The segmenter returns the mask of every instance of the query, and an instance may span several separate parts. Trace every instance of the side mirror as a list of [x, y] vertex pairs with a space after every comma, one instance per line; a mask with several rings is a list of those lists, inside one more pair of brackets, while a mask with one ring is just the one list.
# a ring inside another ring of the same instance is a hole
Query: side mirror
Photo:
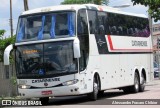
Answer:
[[81, 57], [80, 50], [80, 46], [79, 39], [77, 38], [75, 38], [73, 44], [74, 57], [75, 58], [80, 58]]
[[12, 43], [11, 45], [7, 46], [4, 52], [4, 65], [9, 65], [10, 64], [9, 59], [10, 53], [13, 48], [13, 47]]

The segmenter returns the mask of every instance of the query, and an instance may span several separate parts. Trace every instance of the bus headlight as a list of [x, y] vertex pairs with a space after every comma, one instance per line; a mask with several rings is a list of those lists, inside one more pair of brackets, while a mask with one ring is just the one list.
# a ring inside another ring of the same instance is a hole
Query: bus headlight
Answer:
[[64, 86], [66, 86], [76, 84], [78, 81], [78, 79], [74, 79], [76, 80], [74, 80], [67, 81], [61, 84]]
[[18, 87], [21, 89], [28, 89], [32, 86], [28, 85], [19, 85]]

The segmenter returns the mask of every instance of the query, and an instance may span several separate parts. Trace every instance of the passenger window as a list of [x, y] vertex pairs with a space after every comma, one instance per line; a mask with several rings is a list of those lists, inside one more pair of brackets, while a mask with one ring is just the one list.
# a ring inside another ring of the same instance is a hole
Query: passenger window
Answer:
[[105, 34], [106, 27], [107, 13], [103, 12], [98, 12], [98, 34]]
[[90, 10], [88, 10], [88, 15], [90, 28], [90, 34], [93, 34], [97, 32], [97, 15], [96, 11]]

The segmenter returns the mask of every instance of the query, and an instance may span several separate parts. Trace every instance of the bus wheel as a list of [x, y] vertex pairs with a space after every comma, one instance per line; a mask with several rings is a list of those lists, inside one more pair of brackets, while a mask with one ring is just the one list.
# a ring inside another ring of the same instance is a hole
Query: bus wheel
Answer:
[[131, 87], [129, 86], [124, 88], [123, 87], [123, 92], [127, 94], [131, 92]]
[[133, 85], [131, 90], [132, 90], [133, 93], [135, 93], [139, 92], [139, 88], [140, 82], [139, 81], [139, 77], [136, 71], [135, 74], [134, 81], [134, 85]]
[[45, 97], [38, 99], [40, 100], [42, 105], [47, 105], [49, 101], [49, 97]]
[[142, 84], [140, 84], [139, 91], [142, 92], [145, 90], [146, 79], [144, 78], [144, 74], [142, 74]]
[[103, 96], [104, 94], [104, 90], [100, 91], [98, 91], [98, 96]]
[[93, 92], [89, 94], [88, 95], [90, 99], [94, 101], [97, 100], [98, 90], [99, 92], [99, 84], [98, 86], [99, 82], [98, 84], [98, 78], [97, 80], [94, 76], [93, 87]]

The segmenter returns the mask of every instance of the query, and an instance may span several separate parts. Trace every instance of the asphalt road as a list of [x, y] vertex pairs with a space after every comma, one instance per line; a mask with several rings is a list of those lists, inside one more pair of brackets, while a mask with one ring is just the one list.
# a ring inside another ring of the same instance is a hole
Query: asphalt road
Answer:
[[106, 102], [111, 99], [160, 99], [160, 80], [157, 79], [153, 81], [146, 85], [145, 91], [144, 92], [140, 92], [135, 94], [127, 94], [125, 93], [121, 90], [116, 89], [112, 90], [106, 90], [103, 96], [99, 97], [97, 101], [90, 101], [87, 97], [87, 96], [83, 95], [85, 96], [78, 96], [62, 97], [58, 97], [51, 99], [50, 100], [48, 105], [46, 106], [63, 105], [106, 105]]
[[114, 105], [110, 104], [112, 103], [111, 101], [109, 105], [108, 102], [108, 101], [112, 100], [123, 100], [121, 99], [127, 100], [127, 101], [131, 99], [132, 100], [143, 99], [147, 100], [148, 99], [159, 99], [158, 101], [159, 105], [154, 104], [154, 108], [159, 108], [160, 106], [160, 80], [158, 79], [157, 79], [147, 84], [144, 92], [140, 92], [135, 94], [126, 94], [121, 90], [116, 89], [112, 90], [109, 90], [105, 91], [104, 95], [100, 97], [99, 98], [97, 101], [90, 101], [85, 95], [81, 96], [77, 96], [63, 97], [58, 97], [50, 99], [48, 105], [44, 106], [35, 106], [32, 108], [59, 108], [57, 107], [64, 108], [97, 108], [106, 108], [107, 105], [107, 107], [116, 108], [116, 107], [119, 108], [119, 107], [126, 108], [131, 108], [137, 106], [135, 107], [146, 108], [153, 108], [153, 105], [119, 105]]

